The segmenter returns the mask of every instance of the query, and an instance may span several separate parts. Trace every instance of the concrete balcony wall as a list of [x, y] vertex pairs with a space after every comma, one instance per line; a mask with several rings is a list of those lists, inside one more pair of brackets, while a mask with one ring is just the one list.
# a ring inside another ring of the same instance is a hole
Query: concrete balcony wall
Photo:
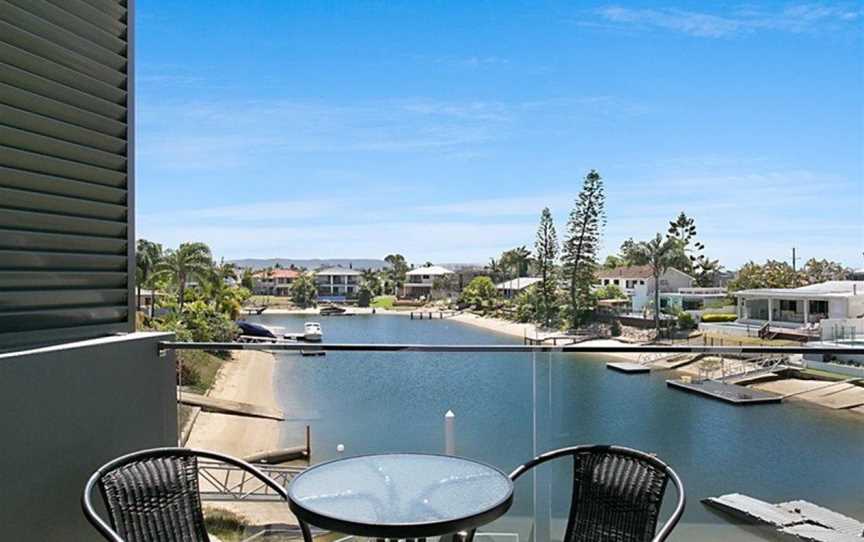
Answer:
[[86, 479], [100, 466], [112, 458], [138, 449], [177, 445], [177, 421], [174, 353], [158, 356], [157, 343], [173, 336], [165, 333], [133, 333], [29, 350], [0, 354], [0, 396], [4, 399], [0, 413], [0, 487], [0, 539], [20, 541], [91, 541], [102, 540], [83, 517], [79, 502]]

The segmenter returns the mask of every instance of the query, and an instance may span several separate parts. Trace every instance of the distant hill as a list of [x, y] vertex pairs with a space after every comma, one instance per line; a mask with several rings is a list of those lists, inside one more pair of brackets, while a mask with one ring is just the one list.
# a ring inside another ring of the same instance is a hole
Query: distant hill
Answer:
[[302, 259], [280, 258], [250, 258], [246, 259], [231, 260], [237, 267], [259, 269], [270, 267], [275, 267], [277, 263], [284, 268], [289, 268], [292, 264], [296, 267], [313, 270], [325, 267], [335, 267], [339, 266], [347, 268], [350, 266], [356, 269], [379, 269], [388, 268], [389, 264], [383, 260], [377, 259], [366, 259], [362, 258], [352, 259]]

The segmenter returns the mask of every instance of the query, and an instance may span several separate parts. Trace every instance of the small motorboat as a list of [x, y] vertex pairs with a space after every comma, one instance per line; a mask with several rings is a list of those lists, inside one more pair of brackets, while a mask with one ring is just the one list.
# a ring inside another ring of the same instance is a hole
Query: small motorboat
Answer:
[[338, 315], [343, 314], [347, 311], [345, 308], [334, 305], [328, 305], [322, 306], [319, 310], [319, 315]]
[[305, 341], [312, 342], [320, 342], [322, 339], [322, 332], [320, 324], [316, 322], [308, 322], [304, 324], [304, 332], [303, 337]]
[[236, 323], [241, 331], [241, 336], [277, 339], [277, 336], [269, 329], [265, 326], [244, 321], [237, 321]]

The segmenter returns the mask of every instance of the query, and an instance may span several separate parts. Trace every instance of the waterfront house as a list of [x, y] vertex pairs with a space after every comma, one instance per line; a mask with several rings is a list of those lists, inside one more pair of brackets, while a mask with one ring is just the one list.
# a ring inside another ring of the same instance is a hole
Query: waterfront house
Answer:
[[403, 288], [403, 297], [410, 298], [421, 298], [430, 299], [438, 295], [449, 293], [453, 293], [448, 290], [454, 290], [455, 286], [451, 288], [444, 287], [442, 292], [442, 281], [446, 281], [448, 277], [456, 276], [452, 270], [439, 266], [431, 265], [410, 270], [406, 274], [406, 281]]
[[732, 294], [738, 299], [738, 322], [753, 325], [768, 324], [772, 326], [791, 328], [812, 327], [827, 319], [838, 320], [864, 318], [864, 281], [828, 281], [796, 288], [769, 288], [740, 290]]
[[543, 280], [541, 278], [531, 277], [520, 277], [496, 284], [496, 289], [500, 295], [506, 299], [510, 299], [516, 296], [521, 292]]
[[[627, 266], [608, 269], [599, 269], [596, 274], [599, 285], [614, 285], [620, 287], [625, 293], [631, 296], [635, 294], [638, 286], [644, 286], [647, 293], [654, 295], [654, 280], [652, 270], [648, 264], [639, 266]], [[676, 292], [680, 288], [689, 288], [693, 286], [695, 278], [677, 269], [670, 267], [660, 275], [659, 288], [660, 292]]]
[[319, 300], [326, 301], [344, 301], [356, 297], [359, 287], [361, 272], [352, 268], [334, 267], [319, 270], [315, 274]]
[[301, 271], [294, 269], [272, 269], [268, 270], [262, 270], [253, 274], [253, 293], [260, 295], [266, 295], [287, 296], [290, 288], [296, 278], [300, 277]]
[[683, 311], [688, 312], [694, 315], [698, 315], [707, 308], [709, 303], [713, 302], [716, 303], [721, 302], [728, 297], [727, 289], [723, 287], [687, 287], [681, 288], [674, 292], [661, 292], [660, 297], [661, 310], [674, 314]]
[[[627, 296], [631, 302], [630, 310], [637, 313], [645, 311], [648, 305], [653, 302], [655, 290], [655, 282], [651, 268], [648, 264], [639, 266], [626, 266], [609, 269], [599, 269], [596, 274], [598, 285], [603, 286], [613, 285], [619, 287]], [[658, 287], [661, 294], [661, 309], [668, 303], [683, 302], [683, 293], [680, 298], [663, 296], [663, 294], [673, 294], [682, 291], [692, 290], [695, 279], [688, 274], [670, 267], [661, 274]], [[687, 292], [688, 301], [696, 298], [695, 292]]]

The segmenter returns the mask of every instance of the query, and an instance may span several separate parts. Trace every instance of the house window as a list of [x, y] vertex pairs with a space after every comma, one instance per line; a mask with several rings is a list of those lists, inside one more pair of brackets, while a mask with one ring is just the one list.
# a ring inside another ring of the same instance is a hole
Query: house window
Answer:
[[645, 283], [645, 281], [643, 280], [639, 280], [639, 284], [642, 285], [646, 284]]
[[609, 279], [603, 279], [603, 284], [605, 285], [609, 285], [610, 283]]
[[780, 311], [788, 311], [795, 312], [797, 309], [797, 300], [786, 300], [780, 299]]
[[828, 314], [828, 301], [822, 300], [811, 300], [809, 303], [809, 312], [812, 314]]
[[619, 279], [614, 279], [613, 282], [613, 284], [618, 285], [619, 283]]

